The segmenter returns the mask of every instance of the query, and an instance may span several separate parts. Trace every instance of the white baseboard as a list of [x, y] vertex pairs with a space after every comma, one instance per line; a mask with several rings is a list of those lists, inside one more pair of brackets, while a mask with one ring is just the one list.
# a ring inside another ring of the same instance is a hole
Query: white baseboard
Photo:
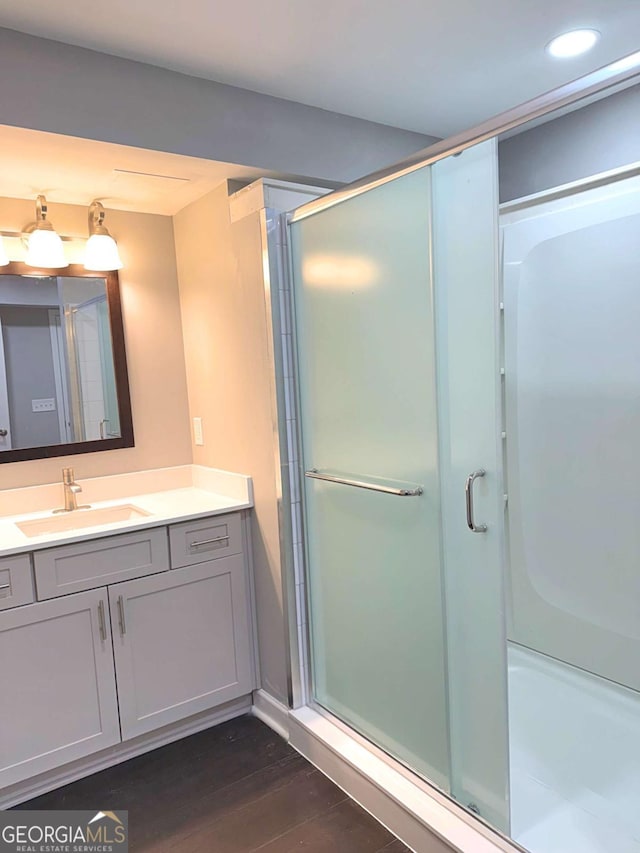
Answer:
[[414, 782], [409, 771], [396, 769], [397, 763], [372, 748], [310, 707], [305, 707], [289, 713], [290, 744], [360, 805], [412, 849], [421, 853], [503, 853], [519, 849], [474, 819], [446, 797], [421, 781]]
[[78, 760], [59, 768], [15, 784], [0, 791], [0, 810], [4, 810], [82, 778], [127, 760], [249, 712], [251, 708], [251, 696], [246, 696], [205, 712], [193, 716], [181, 722], [170, 725]]
[[253, 701], [252, 714], [267, 725], [287, 741], [289, 740], [289, 709], [283, 704], [261, 689], [259, 689], [253, 692]]

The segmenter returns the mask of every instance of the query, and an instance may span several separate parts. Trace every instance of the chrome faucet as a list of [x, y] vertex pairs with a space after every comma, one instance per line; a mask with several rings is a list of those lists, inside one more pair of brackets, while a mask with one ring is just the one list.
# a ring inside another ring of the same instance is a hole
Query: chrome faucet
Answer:
[[63, 485], [64, 489], [64, 500], [65, 504], [64, 509], [57, 510], [57, 512], [70, 512], [78, 509], [77, 502], [77, 494], [82, 492], [82, 487], [74, 481], [74, 476], [73, 467], [62, 468]]

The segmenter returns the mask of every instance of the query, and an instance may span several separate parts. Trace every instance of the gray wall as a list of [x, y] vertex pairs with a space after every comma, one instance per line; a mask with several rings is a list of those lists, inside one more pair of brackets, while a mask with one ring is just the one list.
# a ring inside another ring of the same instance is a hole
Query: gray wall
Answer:
[[388, 165], [430, 144], [434, 138], [256, 93], [88, 50], [0, 28], [0, 78], [5, 82], [0, 89], [0, 123], [257, 167], [291, 176], [303, 176], [323, 182], [347, 182]]
[[532, 194], [640, 160], [640, 85], [637, 85], [505, 140], [499, 144], [500, 198], [502, 202]]
[[61, 443], [58, 411], [32, 413], [32, 399], [56, 398], [56, 394], [48, 311], [46, 307], [27, 307], [5, 306], [0, 312], [2, 326], [11, 428], [12, 448], [34, 447]]

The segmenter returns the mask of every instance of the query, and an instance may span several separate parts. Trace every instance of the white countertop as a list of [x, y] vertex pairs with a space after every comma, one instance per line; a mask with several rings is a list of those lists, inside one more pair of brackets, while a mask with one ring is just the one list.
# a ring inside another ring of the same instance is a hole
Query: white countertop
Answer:
[[[80, 541], [245, 509], [253, 506], [251, 478], [196, 466], [184, 466], [179, 469], [165, 469], [168, 473], [164, 479], [167, 486], [180, 482], [181, 488], [162, 488], [162, 478], [154, 471], [152, 481], [147, 472], [139, 472], [115, 483], [116, 478], [98, 478], [94, 481], [77, 479], [84, 491], [78, 496], [78, 505], [88, 502], [92, 510], [124, 505], [137, 507], [149, 515], [126, 520], [29, 537], [17, 527], [15, 523], [51, 518], [54, 509], [61, 505], [59, 498], [50, 510], [14, 515], [0, 515], [0, 557]], [[131, 493], [135, 486], [153, 485], [153, 491]], [[86, 500], [90, 496], [99, 496], [101, 492], [110, 495], [110, 500]], [[46, 489], [48, 497], [52, 488], [50, 484], [42, 487], [33, 487], [32, 497], [36, 498], [37, 489]], [[113, 498], [114, 491], [119, 493], [118, 486], [122, 486], [122, 497]], [[42, 499], [42, 494], [37, 494], [36, 504]], [[181, 485], [190, 480], [193, 485]], [[24, 502], [18, 499], [16, 504], [20, 505]], [[83, 509], [73, 511], [81, 514]], [[193, 469], [185, 473], [184, 468]], [[27, 490], [13, 490], [17, 493]]]

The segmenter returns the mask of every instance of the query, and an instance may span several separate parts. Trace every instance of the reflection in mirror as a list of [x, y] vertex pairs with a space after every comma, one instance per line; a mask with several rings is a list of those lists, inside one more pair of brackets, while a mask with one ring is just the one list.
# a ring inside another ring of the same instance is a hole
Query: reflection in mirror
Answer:
[[0, 462], [131, 446], [133, 442], [120, 310], [117, 274], [76, 274], [72, 267], [61, 276], [25, 274], [13, 263], [0, 278], [0, 450]]
[[119, 436], [119, 418], [116, 394], [113, 358], [105, 283], [103, 279], [86, 279], [64, 278], [58, 280], [61, 293], [61, 304], [64, 308], [64, 315], [66, 338], [66, 354], [70, 377], [70, 404], [73, 417], [71, 440], [93, 440]]

